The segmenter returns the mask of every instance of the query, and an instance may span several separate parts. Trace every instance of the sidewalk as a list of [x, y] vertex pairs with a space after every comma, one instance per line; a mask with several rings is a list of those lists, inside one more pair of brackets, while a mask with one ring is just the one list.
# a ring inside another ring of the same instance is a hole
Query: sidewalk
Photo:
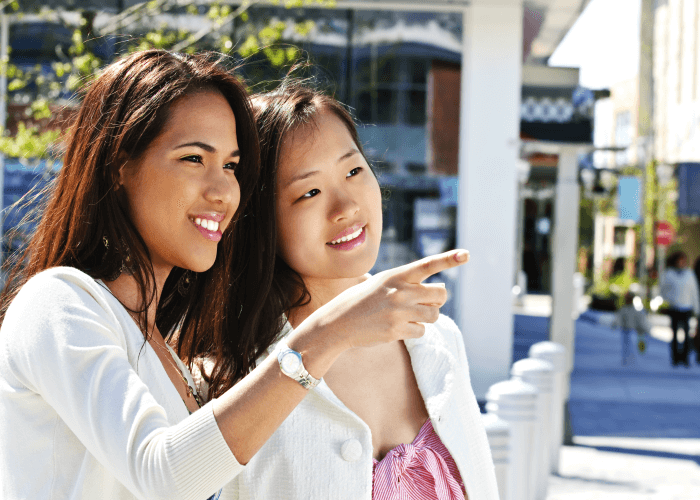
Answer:
[[[560, 462], [560, 474], [551, 477], [547, 500], [602, 499], [700, 500], [700, 366], [694, 363], [689, 367], [671, 367], [668, 341], [671, 332], [661, 316], [651, 318], [654, 329], [652, 338], [647, 338], [647, 350], [643, 355], [637, 354], [635, 363], [629, 366], [621, 366], [621, 335], [609, 327], [609, 316], [588, 310], [576, 323], [575, 361], [571, 378], [570, 413], [575, 446], [562, 447]], [[525, 357], [530, 344], [548, 337], [547, 297], [534, 297], [518, 311], [531, 314], [515, 314], [514, 360]]]

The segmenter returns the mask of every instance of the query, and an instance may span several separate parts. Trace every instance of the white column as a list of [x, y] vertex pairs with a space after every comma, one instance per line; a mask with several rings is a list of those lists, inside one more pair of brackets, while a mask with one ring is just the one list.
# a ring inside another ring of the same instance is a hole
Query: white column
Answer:
[[[575, 271], [579, 224], [579, 210], [578, 157], [580, 146], [562, 146], [560, 151], [557, 178], [555, 208], [555, 219], [553, 240], [552, 293], [552, 311], [550, 331], [550, 340], [565, 347], [567, 356], [566, 365], [568, 375], [573, 367], [574, 323], [572, 316], [574, 296], [573, 278]], [[568, 400], [569, 387], [567, 382], [566, 396]]]
[[489, 385], [508, 378], [512, 355], [513, 330], [512, 317], [512, 288], [516, 225], [517, 179], [522, 47], [522, 2], [517, 0], [503, 0], [496, 2], [473, 2], [463, 13], [463, 49], [461, 74], [459, 168], [459, 199], [457, 229], [458, 246], [470, 250], [471, 261], [461, 268], [458, 292], [457, 321], [462, 330], [470, 365], [472, 383], [478, 400], [483, 400]]

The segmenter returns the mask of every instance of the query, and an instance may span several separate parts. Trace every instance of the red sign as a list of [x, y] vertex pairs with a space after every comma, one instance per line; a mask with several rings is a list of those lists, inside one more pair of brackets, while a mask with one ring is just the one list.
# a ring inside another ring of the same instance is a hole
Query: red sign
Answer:
[[670, 245], [673, 241], [675, 237], [675, 232], [671, 224], [665, 221], [660, 221], [657, 223], [656, 234], [656, 241], [657, 245], [666, 246]]

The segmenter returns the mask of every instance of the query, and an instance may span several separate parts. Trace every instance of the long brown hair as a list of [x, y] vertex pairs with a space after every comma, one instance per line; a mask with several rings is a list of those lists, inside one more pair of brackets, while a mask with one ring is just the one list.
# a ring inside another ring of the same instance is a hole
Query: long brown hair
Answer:
[[[333, 113], [347, 128], [355, 144], [367, 161], [352, 115], [342, 104], [332, 97], [314, 88], [309, 80], [296, 78], [288, 76], [276, 90], [252, 96], [253, 108], [260, 141], [261, 153], [261, 165], [260, 188], [253, 196], [259, 216], [266, 219], [267, 237], [272, 244], [272, 249], [276, 252], [277, 245], [275, 209], [276, 199], [275, 185], [282, 143], [285, 138], [299, 128], [308, 125], [315, 126], [315, 121], [323, 111]], [[272, 286], [263, 307], [264, 315], [275, 322], [260, 330], [259, 336], [272, 343], [283, 326], [283, 314], [288, 314], [290, 310], [308, 304], [310, 295], [300, 275], [295, 271], [280, 257], [276, 254]]]
[[[228, 59], [216, 54], [183, 55], [159, 50], [149, 50], [133, 54], [109, 65], [88, 88], [74, 123], [67, 137], [67, 147], [61, 170], [46, 194], [48, 198], [35, 233], [13, 269], [0, 301], [0, 321], [20, 287], [35, 274], [54, 266], [72, 266], [97, 279], [108, 280], [118, 272], [127, 256], [140, 293], [140, 307], [136, 309], [142, 331], [146, 331], [148, 306], [155, 298], [155, 279], [147, 247], [130, 219], [121, 193], [115, 190], [118, 170], [125, 160], [139, 157], [162, 131], [168, 119], [170, 104], [180, 97], [204, 90], [218, 91], [226, 98], [234, 113], [241, 156], [236, 173], [241, 192], [240, 204], [232, 222], [221, 240], [214, 265], [206, 272], [192, 274], [190, 287], [184, 293], [178, 292], [177, 281], [186, 270], [175, 268], [166, 281], [156, 313], [157, 327], [167, 336], [180, 327], [177, 343], [181, 355], [191, 363], [197, 356], [214, 356], [217, 380], [239, 378], [250, 370], [257, 353], [238, 349], [255, 343], [242, 337], [254, 336], [261, 294], [266, 293], [265, 284], [271, 281], [272, 260], [254, 224], [242, 224], [241, 220], [259, 176], [259, 146], [248, 95], [242, 83], [227, 65]], [[257, 283], [259, 290], [245, 290], [252, 283]], [[235, 310], [225, 308], [235, 303]]]

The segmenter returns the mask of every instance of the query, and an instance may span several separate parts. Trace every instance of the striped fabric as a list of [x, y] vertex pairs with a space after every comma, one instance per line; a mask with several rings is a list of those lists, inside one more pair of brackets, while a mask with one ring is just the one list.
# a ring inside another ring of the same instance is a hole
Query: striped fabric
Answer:
[[373, 460], [373, 483], [372, 500], [466, 500], [466, 495], [461, 476], [454, 461], [449, 452], [433, 429], [431, 421], [427, 420], [412, 443], [399, 445], [390, 451], [381, 461]]

